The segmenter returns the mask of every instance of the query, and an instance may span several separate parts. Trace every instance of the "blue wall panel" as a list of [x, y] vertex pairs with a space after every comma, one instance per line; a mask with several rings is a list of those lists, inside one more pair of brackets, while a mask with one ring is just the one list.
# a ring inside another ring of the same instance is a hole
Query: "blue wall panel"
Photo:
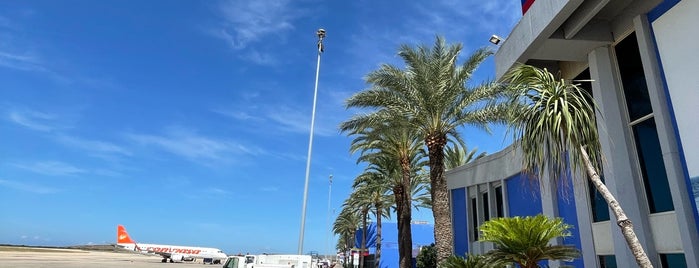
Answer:
[[[397, 223], [393, 222], [382, 222], [382, 249], [379, 267], [384, 268], [399, 268], [398, 237]], [[413, 252], [415, 255], [419, 252], [419, 248], [434, 243], [434, 224], [411, 224], [412, 239], [413, 245]], [[369, 238], [369, 254], [376, 254], [376, 223], [371, 223], [367, 229]], [[357, 232], [357, 248], [361, 242], [361, 228]]]
[[540, 194], [539, 185], [537, 181], [527, 179], [527, 176], [520, 173], [505, 180], [507, 192], [507, 202], [509, 210], [509, 217], [520, 216], [533, 216], [542, 213], [542, 204]]
[[451, 189], [452, 205], [452, 211], [454, 250], [455, 255], [465, 256], [468, 251], [468, 236], [466, 197], [466, 192], [464, 188]]
[[[563, 244], [568, 245], [574, 245], [579, 251], [582, 248], [578, 225], [578, 223], [575, 200], [573, 193], [573, 188], [570, 178], [566, 178], [565, 180], [562, 180], [557, 192], [559, 217], [563, 218], [564, 222], [573, 226], [574, 227], [570, 230], [572, 235], [569, 237], [563, 239]], [[576, 267], [585, 267], [582, 258], [579, 258], [572, 262], [566, 262], [563, 264]]]

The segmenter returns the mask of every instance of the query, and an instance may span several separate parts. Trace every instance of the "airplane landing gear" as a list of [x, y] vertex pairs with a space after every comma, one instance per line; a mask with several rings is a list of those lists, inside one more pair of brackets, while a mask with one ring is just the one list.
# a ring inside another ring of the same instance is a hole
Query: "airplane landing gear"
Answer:
[[167, 262], [167, 258], [163, 258], [161, 261], [162, 263], [166, 263]]

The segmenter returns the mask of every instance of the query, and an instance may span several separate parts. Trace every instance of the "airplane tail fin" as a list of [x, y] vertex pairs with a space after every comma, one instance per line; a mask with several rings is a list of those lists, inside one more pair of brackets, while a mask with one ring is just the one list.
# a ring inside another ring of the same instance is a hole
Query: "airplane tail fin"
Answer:
[[130, 238], [130, 237], [126, 231], [125, 227], [121, 225], [118, 225], [117, 230], [117, 244], [127, 243], [128, 244], [136, 244], [136, 242]]

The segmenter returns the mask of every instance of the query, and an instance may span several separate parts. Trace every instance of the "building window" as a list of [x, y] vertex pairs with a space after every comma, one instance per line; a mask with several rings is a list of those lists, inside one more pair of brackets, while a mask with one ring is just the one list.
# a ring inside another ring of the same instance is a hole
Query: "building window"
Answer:
[[[597, 190], [591, 181], [588, 180], [589, 198], [590, 198], [593, 222], [597, 222], [606, 221], [610, 220], [609, 208], [608, 205], [602, 196]], [[602, 177], [603, 183], [604, 181]]]
[[472, 217], [471, 217], [473, 229], [473, 241], [478, 241], [479, 237], [479, 228], [478, 213], [477, 198], [472, 198], [470, 199], [471, 203], [471, 207], [472, 213], [471, 212]]
[[629, 118], [638, 157], [638, 162], [641, 170], [650, 212], [654, 213], [674, 210], [666, 172], [661, 152], [651, 104], [635, 32], [623, 40], [615, 47], [616, 55]]
[[488, 194], [487, 192], [482, 194], [483, 209], [484, 221], [488, 221], [490, 218], [490, 212], [489, 205]]
[[496, 188], [495, 186], [496, 215], [499, 218], [504, 217], [504, 207], [503, 194], [503, 190], [502, 186], [497, 186]]
[[686, 260], [684, 254], [678, 253], [676, 254], [660, 254], [661, 263], [663, 268], [687, 268]]
[[600, 255], [599, 257], [598, 255], [600, 266], [600, 268], [617, 268], [616, 260], [615, 255]]

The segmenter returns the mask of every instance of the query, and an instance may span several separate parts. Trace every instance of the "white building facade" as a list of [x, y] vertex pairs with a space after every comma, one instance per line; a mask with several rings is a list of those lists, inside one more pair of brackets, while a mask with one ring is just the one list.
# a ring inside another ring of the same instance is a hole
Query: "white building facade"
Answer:
[[[639, 239], [655, 267], [699, 267], [698, 203], [699, 199], [699, 0], [529, 0], [522, 18], [496, 52], [496, 71], [498, 79], [518, 62], [546, 68], [588, 89], [598, 104], [598, 121], [605, 162], [604, 176], [605, 182], [633, 222]], [[605, 203], [583, 179], [573, 180], [570, 195], [550, 191], [551, 187], [536, 185], [535, 201], [527, 201], [526, 194], [520, 193], [521, 179], [518, 154], [514, 148], [509, 149], [447, 173], [448, 184], [451, 191], [456, 253], [484, 253], [489, 246], [477, 243], [477, 226], [489, 218], [500, 216], [526, 215], [542, 213], [563, 218], [575, 226], [574, 240], [559, 243], [573, 242], [583, 252], [583, 257], [571, 265], [578, 267], [635, 267], [635, 261]], [[522, 206], [521, 202], [530, 202], [529, 206]]]

